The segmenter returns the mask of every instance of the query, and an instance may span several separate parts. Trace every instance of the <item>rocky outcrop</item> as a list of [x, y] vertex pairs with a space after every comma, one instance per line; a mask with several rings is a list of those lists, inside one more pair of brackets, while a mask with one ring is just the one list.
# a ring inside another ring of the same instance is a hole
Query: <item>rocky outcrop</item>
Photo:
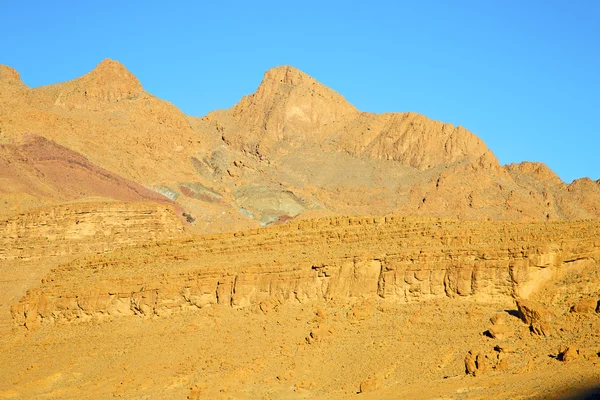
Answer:
[[126, 203], [108, 202], [106, 203], [76, 203], [44, 208], [22, 214], [0, 222], [0, 261], [31, 260], [69, 255], [73, 256], [92, 253], [99, 253], [125, 246], [143, 243], [154, 240], [161, 240], [180, 237], [184, 234], [183, 222], [176, 214], [174, 207], [152, 203], [132, 202]]
[[0, 65], [0, 84], [5, 85], [11, 85], [22, 86], [24, 85], [20, 78], [20, 74], [14, 68], [4, 65]]
[[52, 271], [41, 286], [32, 290], [12, 309], [14, 320], [18, 325], [33, 326], [40, 323], [64, 320], [70, 321], [124, 315], [163, 315], [219, 304], [235, 307], [247, 307], [268, 299], [303, 302], [320, 299], [347, 299], [355, 297], [379, 297], [392, 302], [414, 302], [451, 297], [471, 298], [480, 301], [500, 301], [517, 297], [526, 298], [552, 279], [566, 265], [577, 260], [600, 261], [600, 222], [551, 223], [486, 223], [398, 218], [353, 218], [341, 217], [305, 221], [282, 226], [236, 233], [201, 237], [165, 243], [149, 244], [74, 261]]

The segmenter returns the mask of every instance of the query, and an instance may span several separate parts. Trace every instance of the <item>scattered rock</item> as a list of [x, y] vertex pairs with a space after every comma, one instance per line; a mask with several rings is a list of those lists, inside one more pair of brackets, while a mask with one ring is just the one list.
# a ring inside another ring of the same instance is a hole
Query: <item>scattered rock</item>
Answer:
[[375, 312], [375, 307], [372, 302], [366, 300], [366, 302], [355, 304], [348, 313], [347, 315], [349, 322], [354, 323], [364, 320], [372, 316]]
[[500, 314], [496, 314], [490, 318], [490, 322], [494, 325], [504, 325], [505, 321], [505, 316], [506, 315], [498, 313]]
[[475, 375], [475, 373], [477, 369], [476, 359], [476, 355], [471, 351], [469, 351], [466, 356], [464, 362], [465, 362], [465, 366], [466, 374], [471, 375]]
[[327, 318], [327, 313], [323, 307], [319, 306], [317, 306], [315, 312], [316, 318], [320, 320], [323, 320]]
[[324, 339], [333, 334], [334, 330], [333, 326], [326, 324], [321, 324], [316, 328], [312, 329], [308, 336], [305, 339], [308, 344], [311, 344], [323, 341]]
[[200, 399], [200, 397], [203, 391], [204, 391], [209, 387], [205, 384], [203, 383], [201, 384], [197, 384], [189, 388], [189, 391], [187, 397], [188, 400], [196, 400]]
[[500, 340], [504, 340], [513, 336], [514, 334], [514, 330], [503, 324], [497, 324], [489, 328], [488, 332], [492, 338]]
[[465, 370], [466, 374], [475, 376], [479, 376], [489, 372], [490, 371], [498, 368], [499, 364], [499, 355], [493, 352], [478, 351], [470, 350], [467, 354], [465, 358]]
[[512, 346], [504, 344], [499, 344], [494, 347], [494, 350], [500, 353], [515, 353], [516, 351], [516, 349]]
[[268, 298], [260, 302], [259, 306], [261, 311], [265, 314], [272, 311], [276, 310], [276, 309], [281, 303], [282, 302], [278, 299], [274, 298]]
[[475, 372], [475, 376], [479, 376], [489, 372], [491, 369], [495, 368], [496, 363], [494, 361], [494, 356], [486, 353], [478, 353], [476, 359], [477, 370]]
[[499, 371], [507, 371], [509, 368], [509, 363], [507, 359], [501, 359], [495, 369]]

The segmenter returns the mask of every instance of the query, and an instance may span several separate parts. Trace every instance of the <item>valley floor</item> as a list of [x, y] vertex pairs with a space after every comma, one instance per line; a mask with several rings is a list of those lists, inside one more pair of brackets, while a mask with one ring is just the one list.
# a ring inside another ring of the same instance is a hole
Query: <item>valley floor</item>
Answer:
[[[413, 304], [390, 304], [380, 300], [358, 299], [352, 302], [281, 303], [272, 301], [240, 310], [218, 305], [167, 317], [124, 317], [111, 320], [49, 324], [31, 331], [18, 327], [0, 340], [0, 399], [99, 399], [110, 398], [141, 399], [344, 399], [348, 398], [399, 399], [567, 398], [581, 388], [600, 383], [600, 341], [600, 317], [597, 313], [582, 314], [562, 313], [555, 324], [556, 334], [546, 338], [532, 335], [526, 325], [515, 316], [516, 308], [513, 302], [485, 304], [457, 298]], [[465, 357], [469, 351], [486, 355], [490, 359], [489, 369], [473, 376], [465, 374]], [[514, 330], [514, 336], [503, 340], [493, 339], [483, 333], [491, 326], [489, 318], [501, 314], [507, 326]], [[561, 346], [577, 347], [579, 354], [573, 361], [563, 362], [556, 358]]]

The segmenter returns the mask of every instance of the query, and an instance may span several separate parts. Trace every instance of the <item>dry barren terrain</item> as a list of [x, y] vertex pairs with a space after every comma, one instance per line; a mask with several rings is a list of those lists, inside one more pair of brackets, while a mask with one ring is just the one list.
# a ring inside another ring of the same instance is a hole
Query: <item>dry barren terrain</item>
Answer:
[[293, 67], [276, 67], [266, 72], [257, 90], [230, 109], [214, 111], [202, 117], [189, 116], [145, 91], [138, 79], [119, 63], [108, 58], [87, 74], [67, 82], [29, 89], [14, 69], [0, 65], [0, 399], [322, 399], [556, 399], [600, 396], [600, 182], [583, 178], [567, 184], [542, 163], [501, 164], [481, 139], [463, 127], [435, 121], [414, 112], [377, 114], [361, 112], [333, 90]]

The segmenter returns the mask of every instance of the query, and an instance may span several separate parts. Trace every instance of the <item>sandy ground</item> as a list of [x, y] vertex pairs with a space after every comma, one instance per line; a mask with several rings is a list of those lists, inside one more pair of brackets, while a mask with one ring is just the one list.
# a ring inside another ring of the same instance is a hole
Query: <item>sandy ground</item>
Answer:
[[[274, 304], [263, 311], [259, 306], [240, 311], [224, 306], [213, 306], [191, 313], [145, 319], [128, 317], [107, 321], [48, 325], [34, 331], [17, 328], [0, 340], [0, 398], [41, 399], [101, 399], [106, 398], [169, 399], [326, 399], [366, 398], [371, 399], [400, 399], [565, 398], [562, 390], [574, 395], [577, 388], [600, 382], [600, 365], [598, 337], [600, 317], [594, 313], [582, 316], [565, 314], [558, 334], [547, 338], [532, 335], [526, 325], [516, 317], [514, 304], [479, 304], [459, 299], [403, 305], [365, 300], [349, 303]], [[486, 352], [501, 359], [503, 363], [478, 376], [465, 374], [465, 355], [471, 350]], [[514, 337], [501, 341], [483, 335], [490, 325], [489, 317], [498, 314], [505, 315], [507, 325], [516, 331]], [[581, 353], [574, 361], [563, 362], [556, 359], [560, 346], [566, 344], [576, 344]]]

